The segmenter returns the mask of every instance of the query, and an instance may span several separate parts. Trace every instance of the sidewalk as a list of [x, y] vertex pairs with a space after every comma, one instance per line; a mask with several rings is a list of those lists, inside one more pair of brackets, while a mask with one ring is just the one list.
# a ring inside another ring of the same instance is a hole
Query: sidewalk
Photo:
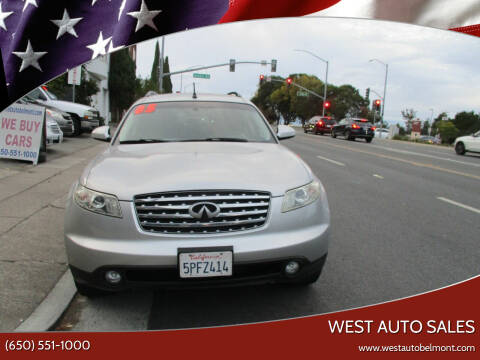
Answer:
[[70, 186], [80, 175], [83, 169], [92, 158], [108, 145], [85, 137], [85, 147], [70, 155], [58, 158], [36, 166], [26, 166], [19, 169], [10, 169], [7, 162], [0, 161], [0, 331], [13, 331], [31, 314], [47, 295], [67, 269], [67, 263], [63, 240], [63, 222], [65, 202]]

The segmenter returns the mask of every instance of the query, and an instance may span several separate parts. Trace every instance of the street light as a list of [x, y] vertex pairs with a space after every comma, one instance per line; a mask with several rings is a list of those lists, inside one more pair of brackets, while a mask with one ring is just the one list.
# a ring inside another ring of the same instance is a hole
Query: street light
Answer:
[[428, 109], [431, 111], [430, 121], [429, 128], [429, 136], [431, 136], [431, 132], [433, 125], [433, 115], [434, 109], [432, 108]]
[[[294, 51], [299, 51], [307, 53], [322, 61], [326, 63], [326, 72], [325, 76], [324, 93], [323, 101], [325, 102], [326, 100], [327, 92], [328, 72], [329, 66], [329, 62], [326, 60], [307, 50], [298, 49], [294, 49]], [[325, 116], [325, 106], [322, 106], [322, 117]]]

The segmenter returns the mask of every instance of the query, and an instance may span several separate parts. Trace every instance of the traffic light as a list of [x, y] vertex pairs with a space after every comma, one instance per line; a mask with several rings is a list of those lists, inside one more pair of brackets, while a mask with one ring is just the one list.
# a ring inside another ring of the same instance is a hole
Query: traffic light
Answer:
[[276, 59], [272, 59], [271, 62], [271, 72], [276, 72], [277, 62], [277, 60]]
[[374, 104], [374, 110], [379, 111], [381, 106], [381, 101], [380, 99], [376, 99], [373, 104]]
[[230, 63], [229, 66], [230, 72], [235, 72], [235, 59], [230, 59]]
[[259, 81], [261, 85], [264, 83], [265, 79], [265, 75], [263, 74], [262, 73], [259, 77]]
[[292, 81], [292, 78], [288, 77], [286, 80], [286, 82], [288, 86], [291, 85]]
[[329, 109], [331, 106], [331, 105], [330, 101], [325, 101], [324, 103], [324, 107], [325, 109]]
[[370, 90], [370, 88], [367, 88], [366, 91], [365, 99], [369, 100]]

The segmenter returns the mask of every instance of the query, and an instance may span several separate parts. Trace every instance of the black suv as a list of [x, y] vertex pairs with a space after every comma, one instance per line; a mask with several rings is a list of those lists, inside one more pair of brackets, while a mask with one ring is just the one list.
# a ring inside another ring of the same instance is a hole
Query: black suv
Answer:
[[374, 131], [376, 127], [371, 124], [367, 119], [357, 118], [345, 118], [332, 128], [331, 135], [334, 139], [338, 136], [342, 136], [349, 140], [354, 140], [357, 138], [364, 138], [368, 144], [371, 142], [374, 136]]
[[324, 135], [324, 133], [330, 133], [333, 126], [337, 124], [332, 117], [328, 116], [323, 117], [321, 116], [315, 116], [305, 122], [304, 129], [305, 133], [311, 132], [315, 134], [319, 134]]

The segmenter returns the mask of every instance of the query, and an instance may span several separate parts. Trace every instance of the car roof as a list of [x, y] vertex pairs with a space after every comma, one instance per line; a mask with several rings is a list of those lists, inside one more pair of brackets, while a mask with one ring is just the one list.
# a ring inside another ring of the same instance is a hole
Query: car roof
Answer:
[[192, 93], [169, 93], [167, 94], [163, 94], [147, 96], [143, 97], [136, 101], [133, 105], [144, 103], [159, 102], [169, 102], [188, 101], [203, 102], [201, 101], [222, 102], [226, 102], [248, 104], [252, 104], [251, 102], [241, 97], [235, 95], [219, 94], [215, 94], [197, 93], [194, 99]]

